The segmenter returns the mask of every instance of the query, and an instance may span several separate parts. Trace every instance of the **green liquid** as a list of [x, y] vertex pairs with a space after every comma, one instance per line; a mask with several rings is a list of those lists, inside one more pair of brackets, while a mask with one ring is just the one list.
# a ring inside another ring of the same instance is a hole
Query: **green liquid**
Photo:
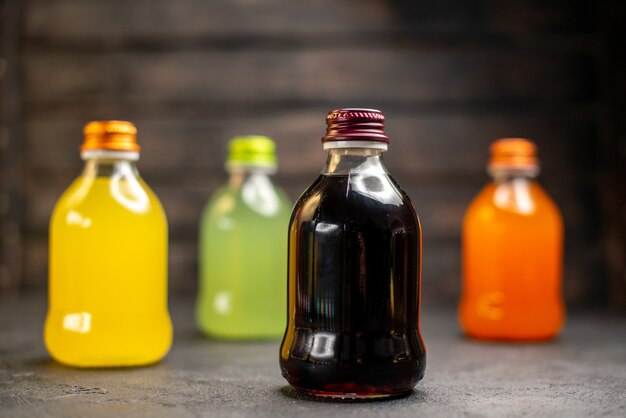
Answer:
[[200, 228], [200, 271], [199, 294], [196, 313], [198, 326], [207, 335], [224, 338], [273, 338], [283, 336], [286, 324], [287, 244], [288, 227], [292, 204], [283, 192], [274, 186], [265, 174], [252, 174], [245, 178], [233, 181], [219, 189], [208, 203], [204, 211]]

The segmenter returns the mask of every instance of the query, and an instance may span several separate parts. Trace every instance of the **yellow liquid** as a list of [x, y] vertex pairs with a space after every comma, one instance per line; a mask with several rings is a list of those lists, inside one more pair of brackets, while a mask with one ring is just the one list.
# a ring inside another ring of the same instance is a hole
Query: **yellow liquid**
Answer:
[[49, 308], [44, 330], [47, 349], [54, 359], [68, 365], [83, 367], [105, 367], [143, 365], [159, 361], [168, 352], [172, 339], [172, 327], [167, 307], [167, 221], [161, 205], [156, 196], [141, 179], [133, 177], [79, 177], [68, 189], [57, 203], [50, 223]]

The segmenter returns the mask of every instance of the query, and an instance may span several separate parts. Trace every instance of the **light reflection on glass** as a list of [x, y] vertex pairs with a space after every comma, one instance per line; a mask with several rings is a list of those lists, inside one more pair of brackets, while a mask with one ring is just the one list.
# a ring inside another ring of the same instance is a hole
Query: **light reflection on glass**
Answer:
[[149, 199], [146, 193], [138, 181], [134, 177], [126, 176], [122, 173], [116, 173], [111, 177], [110, 186], [110, 191], [115, 200], [133, 212], [146, 212], [149, 207]]
[[331, 323], [335, 316], [334, 301], [332, 297], [324, 297], [326, 293], [332, 293], [323, 291], [319, 297], [315, 301], [315, 306], [317, 314], [320, 320], [324, 323]]
[[321, 332], [317, 332], [313, 337], [313, 341], [312, 348], [310, 352], [310, 356], [315, 359], [327, 359], [333, 357], [334, 350], [336, 341], [336, 335], [329, 333]]
[[530, 188], [528, 182], [524, 179], [513, 179], [513, 188], [518, 210], [522, 213], [527, 214], [534, 212], [535, 208], [534, 203], [530, 195]]
[[389, 204], [398, 206], [402, 204], [402, 198], [396, 190], [388, 184], [384, 184], [379, 176], [361, 175], [350, 177], [350, 186], [353, 191], [385, 204]]
[[63, 319], [63, 328], [70, 331], [81, 333], [88, 333], [91, 329], [91, 314], [87, 312], [76, 313], [66, 314]]
[[233, 197], [234, 196], [226, 195], [222, 195], [216, 203], [215, 207], [218, 212], [222, 214], [232, 211], [235, 205], [235, 201]]
[[300, 218], [303, 219], [308, 220], [312, 219], [318, 206], [321, 199], [321, 193], [318, 191], [309, 198], [304, 204], [301, 208], [301, 213]]
[[223, 217], [219, 219], [218, 218], [217, 224], [218, 228], [222, 230], [227, 231], [231, 229], [233, 229], [235, 223], [234, 222], [232, 218], [227, 217]]
[[[336, 243], [341, 242], [341, 238], [343, 234], [343, 229], [340, 225], [322, 222], [319, 222], [315, 227], [315, 237], [314, 251], [309, 255], [313, 257], [309, 261], [309, 268], [313, 273], [312, 281], [310, 287], [307, 291], [308, 299], [313, 305], [317, 319], [323, 323], [332, 323], [335, 315], [334, 297], [336, 282], [334, 265], [341, 262], [342, 256], [341, 249]], [[334, 248], [322, 257], [323, 253], [322, 248]]]
[[391, 317], [391, 318], [395, 318], [395, 311], [396, 311], [395, 307], [396, 303], [395, 304], [396, 294], [394, 286], [396, 280], [395, 276], [395, 272], [393, 268], [392, 268], [390, 274], [391, 272], [391, 280], [388, 282], [390, 283], [389, 294], [390, 298], [389, 302], [389, 313]]
[[502, 307], [505, 299], [505, 295], [501, 292], [497, 291], [495, 292], [491, 292], [484, 294], [478, 299], [477, 305], [479, 315], [485, 318], [492, 320], [498, 320], [502, 319], [504, 315]]
[[225, 291], [221, 291], [216, 294], [213, 301], [214, 308], [217, 313], [222, 314], [227, 314], [231, 311], [232, 307], [231, 293]]
[[66, 216], [66, 223], [69, 225], [75, 225], [83, 228], [87, 228], [91, 226], [92, 222], [90, 218], [84, 216], [78, 212], [70, 209]]
[[271, 182], [267, 176], [258, 174], [252, 174], [248, 180], [242, 185], [242, 197], [244, 201], [250, 208], [259, 213], [266, 216], [271, 216], [276, 214], [279, 208], [279, 198], [277, 195]]
[[524, 179], [515, 179], [510, 183], [503, 183], [498, 185], [494, 193], [494, 205], [501, 209], [508, 209], [523, 214], [529, 214], [534, 212], [535, 206], [530, 194], [530, 190], [528, 182]]

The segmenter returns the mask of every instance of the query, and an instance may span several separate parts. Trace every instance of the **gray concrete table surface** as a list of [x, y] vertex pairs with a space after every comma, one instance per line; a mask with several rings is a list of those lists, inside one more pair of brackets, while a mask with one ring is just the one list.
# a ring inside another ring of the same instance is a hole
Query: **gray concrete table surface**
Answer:
[[199, 416], [272, 417], [339, 416], [343, 417], [490, 416], [626, 416], [626, 316], [606, 313], [574, 313], [569, 315], [566, 327], [558, 339], [548, 343], [521, 344], [487, 343], [468, 340], [459, 335], [454, 309], [423, 309], [422, 328], [427, 347], [427, 365], [425, 377], [410, 396], [394, 400], [360, 403], [320, 402], [301, 395], [287, 385], [278, 368], [278, 341], [258, 342], [231, 342], [206, 339], [195, 331], [193, 321], [193, 299], [176, 298], [171, 302], [175, 331], [175, 342], [164, 362], [148, 367], [120, 369], [74, 369], [57, 364], [49, 358], [43, 345], [41, 332], [46, 306], [45, 295], [0, 299], [0, 417], [145, 417], [195, 417]]

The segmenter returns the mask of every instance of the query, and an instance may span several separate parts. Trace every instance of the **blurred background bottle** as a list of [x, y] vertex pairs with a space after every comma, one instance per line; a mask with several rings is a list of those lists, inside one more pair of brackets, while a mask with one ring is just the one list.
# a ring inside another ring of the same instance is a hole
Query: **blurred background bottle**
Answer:
[[552, 338], [560, 330], [565, 315], [561, 292], [563, 226], [561, 216], [555, 204], [535, 179], [540, 172], [534, 143], [526, 139], [499, 139], [491, 145], [491, 158], [487, 169], [494, 181], [487, 184], [471, 204], [465, 216], [462, 235], [463, 287], [459, 313], [460, 324], [467, 335], [477, 338], [513, 340], [535, 340]]
[[159, 200], [138, 174], [135, 163], [139, 158], [139, 147], [136, 142], [136, 128], [132, 123], [123, 121], [90, 122], [84, 129], [85, 139], [80, 153], [85, 163], [83, 173], [65, 192], [56, 205], [50, 224], [49, 306], [45, 327], [45, 342], [49, 352], [57, 360], [68, 365], [90, 367], [143, 365], [159, 361], [171, 346], [172, 328], [167, 306], [167, 220]]
[[286, 314], [287, 231], [292, 204], [284, 192], [273, 184], [270, 176], [278, 169], [274, 143], [270, 138], [262, 136], [239, 136], [230, 141], [226, 168], [230, 175], [228, 182], [216, 191], [204, 209], [200, 227], [200, 279], [196, 313], [198, 326], [207, 335], [225, 338], [274, 338], [282, 336], [285, 328]]

